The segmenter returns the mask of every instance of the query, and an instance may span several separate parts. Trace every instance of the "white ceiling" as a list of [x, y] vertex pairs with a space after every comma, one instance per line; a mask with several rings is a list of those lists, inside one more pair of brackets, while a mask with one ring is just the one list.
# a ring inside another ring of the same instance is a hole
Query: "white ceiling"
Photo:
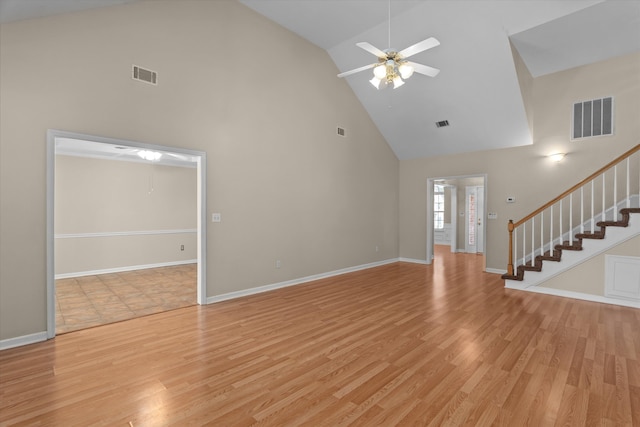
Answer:
[[[442, 45], [411, 57], [414, 61], [438, 68], [442, 71], [434, 78], [414, 74], [401, 88], [377, 91], [367, 82], [371, 77], [370, 70], [347, 77], [348, 82], [398, 157], [406, 159], [532, 144], [510, 46], [510, 36], [530, 71], [537, 76], [640, 50], [640, 1], [564, 0], [495, 0], [391, 1], [391, 46], [388, 46], [388, 2], [384, 0], [325, 1], [321, 0], [292, 1], [286, 0], [239, 0], [250, 7], [315, 44], [327, 50], [341, 72], [375, 62], [375, 57], [355, 46], [357, 42], [366, 41], [383, 50], [390, 47], [399, 50], [433, 35]], [[451, 127], [437, 128], [435, 122], [448, 119]]]
[[[640, 50], [640, 0], [454, 0], [391, 1], [391, 46], [388, 46], [388, 1], [381, 0], [239, 0], [244, 4], [327, 51], [340, 72], [375, 62], [377, 58], [355, 46], [357, 42], [366, 41], [383, 50], [389, 47], [399, 50], [433, 35], [442, 45], [411, 57], [413, 61], [439, 68], [442, 72], [434, 78], [416, 74], [401, 88], [378, 91], [370, 85], [371, 70], [349, 76], [346, 80], [398, 157], [406, 159], [524, 145], [532, 143], [511, 52], [511, 40], [534, 77]], [[0, 0], [0, 23], [127, 2], [136, 0]], [[436, 128], [435, 122], [448, 119], [450, 127]]]
[[[70, 138], [60, 137], [56, 137], [55, 142], [55, 155], [61, 155], [74, 156], [115, 160], [149, 164], [156, 164], [166, 166], [171, 166], [193, 168], [197, 168], [197, 156], [164, 150], [152, 149], [122, 144], [114, 144]], [[156, 160], [146, 160], [140, 157], [139, 153], [143, 151], [149, 151], [160, 154], [160, 158]]]

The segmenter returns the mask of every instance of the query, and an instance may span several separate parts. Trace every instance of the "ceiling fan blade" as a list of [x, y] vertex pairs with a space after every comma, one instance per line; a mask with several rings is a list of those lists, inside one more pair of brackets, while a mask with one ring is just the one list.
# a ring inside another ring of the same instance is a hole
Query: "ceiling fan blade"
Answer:
[[383, 51], [375, 47], [374, 46], [367, 42], [360, 42], [355, 44], [357, 45], [357, 46], [367, 51], [380, 58], [386, 58], [387, 54]]
[[374, 63], [348, 71], [339, 74], [336, 76], [340, 78], [353, 74], [358, 73], [358, 72], [373, 68], [378, 65], [380, 64], [378, 63]]
[[433, 37], [429, 37], [431, 38], [426, 39], [411, 46], [397, 53], [403, 58], [407, 58], [411, 56], [431, 48], [438, 46], [441, 43]]
[[440, 71], [439, 69], [428, 66], [421, 64], [409, 61], [405, 62], [412, 67], [413, 67], [414, 71], [419, 73], [425, 75], [432, 77], [435, 77]]

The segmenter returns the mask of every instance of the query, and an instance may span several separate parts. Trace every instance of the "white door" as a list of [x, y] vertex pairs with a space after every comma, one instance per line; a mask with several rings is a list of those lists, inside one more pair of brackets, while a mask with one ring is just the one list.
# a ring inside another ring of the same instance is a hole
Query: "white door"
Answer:
[[465, 220], [465, 252], [470, 253], [482, 253], [484, 246], [484, 219], [483, 215], [484, 209], [484, 187], [480, 186], [467, 186], [465, 193], [466, 197], [465, 206], [466, 211]]

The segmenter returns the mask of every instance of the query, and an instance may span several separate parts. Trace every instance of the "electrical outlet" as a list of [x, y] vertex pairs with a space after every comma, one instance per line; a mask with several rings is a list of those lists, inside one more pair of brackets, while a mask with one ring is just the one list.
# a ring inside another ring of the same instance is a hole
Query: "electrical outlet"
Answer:
[[378, 252], [379, 251], [379, 247], [377, 246], [375, 246], [375, 251]]
[[212, 222], [221, 222], [221, 214], [219, 213], [213, 213], [212, 216]]
[[280, 268], [281, 266], [281, 260], [276, 260], [276, 268]]

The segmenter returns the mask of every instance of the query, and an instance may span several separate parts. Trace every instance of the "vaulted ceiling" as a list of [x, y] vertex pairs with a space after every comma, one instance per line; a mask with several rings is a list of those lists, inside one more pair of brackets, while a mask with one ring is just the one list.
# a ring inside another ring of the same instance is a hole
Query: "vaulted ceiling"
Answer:
[[[348, 82], [398, 157], [406, 159], [532, 144], [511, 48], [511, 41], [534, 77], [640, 50], [640, 1], [562, 0], [503, 0], [391, 1], [390, 47], [388, 43], [389, 26], [388, 15], [389, 3], [384, 0], [328, 1], [324, 0], [289, 1], [285, 0], [240, 0], [246, 5], [328, 51], [341, 72], [375, 62], [375, 57], [355, 45], [364, 40], [379, 48], [399, 50], [429, 37], [437, 38], [441, 45], [411, 57], [412, 61], [439, 68], [442, 72], [433, 78], [415, 74], [402, 87], [378, 91], [367, 81], [373, 76], [370, 70], [347, 77]], [[437, 127], [435, 122], [449, 120], [450, 127]]]
[[[327, 51], [340, 72], [377, 62], [374, 56], [355, 45], [364, 40], [379, 48], [399, 50], [430, 37], [438, 38], [441, 45], [411, 57], [412, 61], [438, 68], [442, 72], [433, 78], [415, 74], [401, 88], [377, 90], [369, 84], [370, 69], [350, 76], [345, 79], [398, 157], [406, 159], [526, 145], [532, 142], [514, 63], [511, 44], [516, 48], [532, 76], [536, 77], [640, 50], [640, 0], [437, 0], [315, 0], [239, 0], [245, 5]], [[22, 19], [82, 9], [89, 5], [100, 6], [127, 2], [132, 0], [95, 0], [88, 2], [73, 0], [0, 0], [0, 22]], [[448, 120], [450, 125], [438, 128], [435, 122]]]

